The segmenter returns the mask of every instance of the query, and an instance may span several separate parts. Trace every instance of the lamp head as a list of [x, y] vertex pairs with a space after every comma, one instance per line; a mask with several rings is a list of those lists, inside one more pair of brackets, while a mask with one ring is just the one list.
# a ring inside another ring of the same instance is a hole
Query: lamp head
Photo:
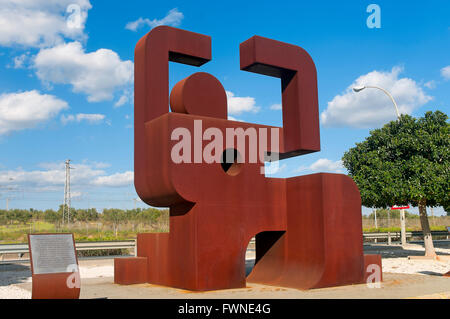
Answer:
[[353, 90], [355, 92], [359, 92], [365, 89], [365, 86], [357, 86], [359, 87], [354, 87]]

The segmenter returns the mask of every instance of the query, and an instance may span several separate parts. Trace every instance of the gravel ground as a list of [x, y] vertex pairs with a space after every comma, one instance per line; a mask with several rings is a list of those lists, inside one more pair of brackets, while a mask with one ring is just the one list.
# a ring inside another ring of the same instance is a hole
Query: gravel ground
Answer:
[[[383, 272], [390, 273], [414, 274], [439, 276], [450, 271], [450, 258], [445, 261], [421, 260], [414, 259], [410, 260], [406, 256], [424, 256], [424, 246], [417, 244], [409, 244], [405, 249], [398, 245], [387, 246], [385, 245], [365, 245], [365, 253], [377, 253], [382, 255], [382, 260]], [[28, 290], [18, 287], [17, 284], [31, 282], [31, 273], [28, 264], [5, 264], [0, 266], [0, 299], [27, 299], [31, 298], [31, 294]], [[87, 260], [80, 260], [80, 272], [81, 278], [92, 278], [113, 277], [114, 273], [113, 259], [103, 259]], [[450, 242], [437, 245], [436, 250], [439, 255], [445, 255], [450, 256]], [[254, 250], [247, 253], [247, 258], [254, 258]]]
[[[31, 299], [31, 294], [28, 290], [18, 287], [17, 284], [31, 282], [31, 273], [28, 265], [22, 264], [5, 264], [0, 266], [0, 299]], [[104, 260], [80, 260], [80, 274], [81, 278], [92, 278], [113, 277], [114, 274], [113, 259], [108, 259]]]
[[[410, 259], [403, 256], [423, 256], [425, 250], [422, 245], [414, 244], [408, 244], [405, 248], [397, 247], [400, 249], [389, 251], [389, 257], [383, 256], [382, 263], [383, 272], [412, 274], [431, 275], [437, 275], [439, 276], [450, 271], [450, 259], [439, 261], [430, 260]], [[438, 255], [446, 256], [450, 256], [450, 248], [442, 247], [434, 247]]]
[[7, 286], [0, 286], [0, 299], [31, 299], [31, 294], [32, 293], [27, 290], [17, 287], [14, 285], [11, 285]]

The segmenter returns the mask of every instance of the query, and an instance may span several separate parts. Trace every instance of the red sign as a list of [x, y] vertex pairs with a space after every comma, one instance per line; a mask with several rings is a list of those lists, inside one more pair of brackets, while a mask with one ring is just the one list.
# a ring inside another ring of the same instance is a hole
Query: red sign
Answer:
[[409, 205], [405, 206], [397, 206], [395, 205], [391, 207], [392, 210], [399, 209], [409, 209], [410, 207]]

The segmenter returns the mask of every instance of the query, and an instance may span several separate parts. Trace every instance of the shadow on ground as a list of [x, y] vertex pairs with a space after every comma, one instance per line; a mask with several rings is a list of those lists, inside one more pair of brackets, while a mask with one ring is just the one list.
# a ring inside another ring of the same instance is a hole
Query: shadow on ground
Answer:
[[31, 271], [29, 266], [21, 264], [8, 264], [0, 264], [0, 286], [7, 286], [13, 284], [23, 283], [27, 281], [31, 276]]
[[[364, 244], [364, 254], [380, 254], [384, 258], [398, 258], [412, 256], [424, 256], [426, 252], [418, 247], [423, 247], [423, 243], [417, 242], [412, 242], [408, 244], [407, 249], [404, 249], [397, 243], [390, 246], [386, 244]], [[435, 241], [434, 244], [435, 248], [450, 248], [450, 241]], [[450, 256], [450, 253], [442, 252], [437, 252], [437, 255]]]

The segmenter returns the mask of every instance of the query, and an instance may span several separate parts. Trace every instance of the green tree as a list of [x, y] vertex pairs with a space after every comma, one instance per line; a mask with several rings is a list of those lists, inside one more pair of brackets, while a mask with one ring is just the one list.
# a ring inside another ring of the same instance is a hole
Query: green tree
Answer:
[[44, 220], [47, 222], [51, 223], [55, 223], [55, 224], [60, 222], [62, 218], [62, 215], [59, 213], [51, 209], [48, 209], [44, 211]]
[[0, 225], [6, 225], [8, 221], [7, 216], [7, 214], [5, 210], [0, 210]]
[[113, 208], [109, 209], [104, 209], [103, 212], [103, 218], [104, 220], [113, 224], [113, 228], [115, 235], [115, 237], [117, 237], [118, 227], [119, 229], [120, 222], [124, 220], [126, 216], [124, 211], [120, 209], [116, 209]]
[[399, 120], [390, 122], [381, 128], [371, 131], [369, 137], [345, 153], [342, 162], [358, 186], [361, 193], [362, 204], [368, 207], [386, 208], [393, 205], [402, 205], [411, 204], [418, 207], [425, 245], [425, 256], [436, 256], [431, 235], [426, 207], [445, 206], [449, 201], [449, 194], [450, 142], [448, 116], [441, 111], [427, 112], [423, 118], [416, 119], [408, 115], [402, 115]]
[[30, 221], [31, 221], [33, 216], [31, 211], [22, 209], [15, 209], [13, 210], [12, 211], [11, 209], [14, 220], [18, 221], [20, 223], [25, 224]]
[[444, 208], [445, 211], [447, 216], [450, 216], [450, 203], [446, 203], [443, 208]]
[[74, 216], [78, 222], [79, 221], [84, 222], [93, 221], [97, 220], [99, 216], [97, 211], [95, 208], [92, 208], [88, 209], [77, 209], [75, 214]]

